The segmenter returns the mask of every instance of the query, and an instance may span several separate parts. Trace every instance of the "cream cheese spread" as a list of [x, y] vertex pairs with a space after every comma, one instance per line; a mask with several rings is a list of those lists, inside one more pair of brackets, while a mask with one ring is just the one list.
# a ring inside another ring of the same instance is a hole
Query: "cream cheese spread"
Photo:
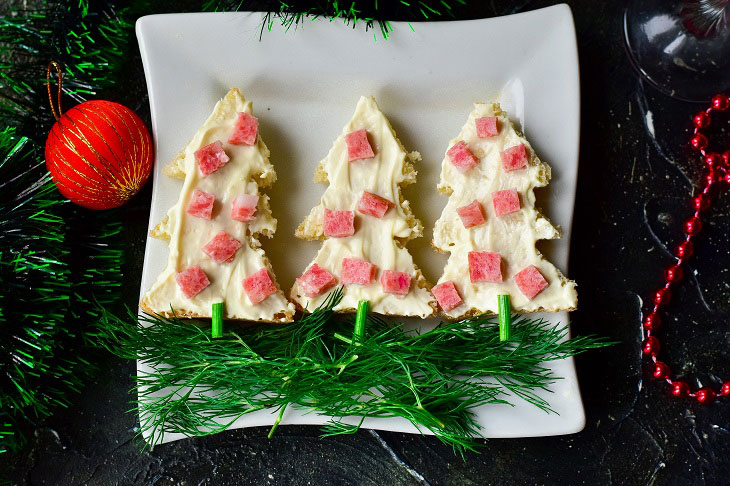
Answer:
[[[275, 278], [257, 238], [262, 233], [270, 236], [275, 232], [277, 222], [269, 211], [268, 196], [260, 193], [258, 181], [267, 186], [277, 179], [274, 169], [268, 159], [269, 151], [260, 136], [253, 146], [228, 144], [228, 140], [239, 112], [252, 113], [252, 103], [244, 99], [238, 89], [232, 89], [215, 107], [212, 113], [174, 163], [179, 165], [175, 169], [184, 171], [185, 177], [178, 202], [168, 211], [166, 219], [159, 228], [160, 235], [169, 241], [169, 256], [167, 266], [144, 297], [141, 306], [147, 311], [170, 314], [172, 308], [181, 317], [210, 317], [212, 304], [225, 301], [225, 317], [230, 319], [290, 322], [295, 308], [279, 290], [256, 305], [252, 305], [243, 290], [242, 280], [267, 266], [271, 279]], [[202, 249], [219, 231], [224, 231], [243, 244], [230, 263], [217, 263], [206, 256]], [[224, 167], [205, 177], [198, 168], [194, 152], [202, 147], [220, 140], [230, 160]], [[193, 265], [199, 265], [209, 278], [211, 284], [193, 298], [186, 297], [175, 281], [175, 274]], [[260, 195], [254, 221], [247, 223], [232, 220], [230, 216], [233, 199], [242, 194]], [[211, 221], [185, 213], [194, 189], [215, 195], [216, 199]]]
[[[314, 207], [297, 232], [297, 236], [310, 239], [323, 238], [324, 209], [353, 211], [355, 215], [355, 234], [346, 238], [326, 238], [313, 262], [339, 278], [343, 258], [349, 257], [365, 260], [379, 267], [375, 279], [368, 285], [349, 285], [345, 287], [343, 299], [335, 310], [350, 310], [356, 308], [359, 300], [369, 300], [371, 312], [390, 315], [427, 317], [433, 314], [435, 302], [421, 273], [414, 264], [412, 257], [405, 247], [405, 242], [421, 235], [421, 225], [412, 215], [407, 201], [401, 199], [400, 185], [414, 182], [416, 176], [410, 161], [419, 158], [417, 154], [407, 154], [373, 97], [361, 97], [353, 117], [345, 126], [326, 157], [319, 164], [317, 180], [325, 178], [329, 184], [318, 206]], [[345, 135], [363, 128], [367, 131], [375, 153], [373, 158], [349, 162]], [[411, 285], [409, 293], [402, 297], [382, 292], [379, 278], [384, 269], [410, 273]], [[357, 212], [357, 203], [365, 190], [395, 203], [381, 219]], [[312, 298], [306, 297], [295, 282], [290, 296], [302, 307], [311, 311], [326, 299], [326, 294]]]
[[[527, 140], [514, 127], [499, 105], [477, 103], [458, 136], [449, 142], [449, 147], [463, 140], [479, 160], [479, 164], [466, 173], [459, 171], [446, 155], [443, 159], [439, 190], [450, 195], [448, 202], [434, 229], [433, 244], [439, 250], [451, 253], [439, 283], [453, 280], [464, 303], [445, 314], [453, 319], [469, 313], [498, 312], [498, 294], [510, 294], [513, 310], [522, 312], [571, 310], [577, 307], [576, 283], [566, 279], [554, 265], [544, 259], [535, 246], [536, 240], [560, 238], [559, 230], [535, 209], [534, 188], [548, 185], [551, 173], [550, 167], [540, 161]], [[503, 283], [471, 283], [469, 276], [468, 255], [469, 251], [482, 251], [497, 252], [501, 255]], [[531, 301], [524, 296], [515, 283], [513, 275], [530, 265], [536, 266], [549, 285]], [[496, 216], [491, 195], [498, 190], [518, 190], [522, 208], [514, 213]], [[506, 172], [503, 168], [500, 154], [503, 150], [520, 144], [526, 145], [529, 158], [528, 168]], [[486, 223], [466, 229], [456, 210], [475, 200], [479, 201], [484, 209]], [[475, 120], [479, 118], [498, 116], [498, 135], [487, 138], [477, 137]]]

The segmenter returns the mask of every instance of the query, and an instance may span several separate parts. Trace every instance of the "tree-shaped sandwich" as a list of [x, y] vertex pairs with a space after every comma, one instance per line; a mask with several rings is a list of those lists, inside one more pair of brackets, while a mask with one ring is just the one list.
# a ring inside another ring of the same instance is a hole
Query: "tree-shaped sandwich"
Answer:
[[339, 284], [344, 285], [344, 297], [335, 310], [342, 312], [354, 311], [359, 300], [368, 300], [373, 312], [388, 315], [427, 317], [435, 313], [436, 303], [429, 291], [429, 286], [405, 246], [408, 241], [422, 235], [422, 225], [412, 214], [409, 204], [401, 195], [401, 186], [415, 182], [416, 174], [412, 163], [420, 159], [418, 152], [407, 153], [396, 136], [390, 124], [372, 97], [361, 97], [352, 118], [345, 126], [326, 157], [319, 163], [314, 181], [329, 184], [321, 200], [295, 232], [297, 237], [312, 240], [324, 240], [318, 254], [292, 288], [291, 297], [300, 307], [311, 311], [323, 302], [329, 290]]
[[271, 267], [258, 240], [259, 235], [273, 236], [277, 222], [271, 214], [268, 196], [261, 194], [258, 189], [269, 187], [277, 178], [269, 159], [269, 151], [258, 133], [258, 120], [252, 114], [252, 104], [236, 89], [232, 89], [216, 105], [212, 113], [187, 145], [165, 169], [166, 175], [185, 179], [178, 202], [169, 210], [165, 219], [150, 233], [154, 237], [169, 241], [169, 254], [167, 266], [139, 304], [145, 312], [169, 315], [173, 312], [179, 317], [211, 317], [213, 304], [224, 302], [225, 318], [269, 322], [290, 322], [295, 309], [278, 287]]
[[451, 140], [442, 164], [439, 191], [449, 195], [449, 200], [434, 228], [433, 244], [438, 250], [451, 253], [444, 271], [433, 291], [446, 317], [455, 319], [498, 310], [498, 295], [510, 295], [513, 311], [524, 312], [572, 310], [577, 306], [576, 283], [569, 280], [552, 264], [543, 258], [535, 246], [538, 240], [559, 238], [560, 232], [535, 207], [534, 188], [546, 186], [551, 178], [551, 169], [539, 159], [528, 142], [514, 126], [498, 104], [477, 104], [458, 136]]

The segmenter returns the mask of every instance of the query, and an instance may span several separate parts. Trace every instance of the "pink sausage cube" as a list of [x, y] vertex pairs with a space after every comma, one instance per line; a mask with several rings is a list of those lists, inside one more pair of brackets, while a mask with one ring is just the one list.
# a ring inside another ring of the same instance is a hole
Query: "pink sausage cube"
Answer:
[[256, 305], [277, 291], [276, 287], [269, 274], [267, 268], [263, 268], [243, 280], [243, 287], [252, 305]]
[[360, 285], [369, 285], [374, 278], [378, 267], [373, 264], [364, 260], [353, 258], [344, 258], [342, 262], [341, 276], [340, 279], [341, 283], [345, 285], [351, 284]]
[[325, 209], [324, 212], [324, 223], [323, 228], [325, 236], [337, 238], [352, 236], [355, 232], [354, 225], [354, 211], [336, 211]]
[[311, 298], [321, 295], [336, 284], [337, 280], [334, 275], [333, 275], [315, 263], [300, 277], [295, 280], [306, 296]]
[[473, 202], [465, 206], [458, 208], [457, 211], [466, 229], [483, 224], [485, 221], [482, 205], [475, 199]]
[[468, 253], [468, 258], [470, 279], [472, 283], [483, 282], [502, 282], [503, 280], [501, 269], [501, 257], [499, 253], [487, 252], [475, 252], [473, 251]]
[[231, 135], [228, 141], [230, 144], [241, 145], [246, 145], [250, 146], [256, 143], [258, 131], [258, 119], [250, 114], [243, 112], [239, 112]]
[[459, 141], [447, 151], [447, 154], [454, 166], [461, 172], [467, 172], [477, 165], [479, 161], [472, 153], [467, 145], [464, 141]]
[[361, 213], [381, 219], [393, 204], [392, 202], [379, 196], [369, 192], [364, 192], [358, 203], [357, 209]]
[[221, 141], [216, 141], [198, 150], [194, 154], [200, 169], [203, 175], [207, 176], [223, 167], [231, 160], [225, 152]]
[[218, 263], [227, 263], [232, 261], [236, 252], [242, 247], [242, 243], [238, 240], [228, 235], [225, 231], [221, 231], [201, 249], [213, 260]]
[[530, 300], [531, 300], [548, 286], [548, 283], [539, 271], [534, 265], [530, 265], [518, 273], [514, 275], [515, 282], [522, 293]]
[[207, 276], [202, 269], [198, 265], [194, 265], [176, 274], [175, 279], [182, 292], [189, 298], [192, 298], [211, 284]]
[[524, 144], [520, 144], [506, 149], [500, 154], [505, 172], [509, 172], [514, 170], [526, 168], [529, 159], [526, 148]]
[[345, 140], [348, 148], [348, 160], [351, 162], [357, 160], [366, 159], [374, 157], [374, 152], [368, 140], [366, 129], [362, 129], [350, 133], [345, 136]]
[[515, 190], [503, 190], [492, 193], [493, 205], [497, 216], [501, 216], [507, 214], [519, 211], [521, 207], [518, 192]]
[[446, 312], [448, 312], [458, 306], [463, 302], [461, 297], [458, 292], [453, 281], [447, 281], [432, 287], [432, 293], [437, 300], [442, 309]]
[[409, 292], [411, 277], [409, 273], [390, 270], [383, 271], [380, 279], [383, 291], [386, 293], [394, 294], [400, 296], [406, 296]]
[[497, 117], [485, 117], [476, 119], [475, 124], [476, 124], [477, 136], [480, 138], [487, 138], [495, 136], [498, 134]]
[[247, 222], [255, 220], [255, 214], [259, 197], [258, 195], [243, 194], [243, 195], [237, 197], [233, 200], [231, 214], [231, 219], [236, 221]]
[[192, 192], [189, 204], [186, 211], [189, 214], [196, 217], [208, 220], [212, 219], [212, 212], [215, 200], [215, 196], [213, 195], [196, 189]]

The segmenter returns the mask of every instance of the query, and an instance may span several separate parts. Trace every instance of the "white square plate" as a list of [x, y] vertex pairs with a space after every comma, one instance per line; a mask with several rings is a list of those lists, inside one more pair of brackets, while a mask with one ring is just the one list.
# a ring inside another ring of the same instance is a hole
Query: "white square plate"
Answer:
[[[412, 24], [393, 22], [395, 31], [388, 40], [374, 39], [373, 31], [345, 26], [341, 21], [313, 20], [288, 31], [278, 26], [261, 34], [262, 13], [178, 14], [148, 16], [137, 21], [137, 32], [148, 86], [157, 156], [149, 228], [157, 224], [178, 198], [182, 182], [164, 176], [161, 169], [185, 145], [229, 87], [238, 87], [252, 102], [279, 178], [270, 192], [272, 210], [279, 223], [274, 239], [262, 242], [285, 293], [316, 253], [319, 243], [296, 240], [293, 231], [319, 199], [325, 187], [311, 182], [315, 168], [352, 114], [360, 95], [374, 95], [407, 150], [418, 150], [424, 158], [418, 166], [418, 183], [404, 190], [417, 216], [423, 221], [426, 235], [408, 246], [428, 280], [436, 282], [447, 258], [434, 252], [429, 244], [433, 227], [448, 199], [436, 191], [442, 158], [449, 140], [458, 133], [476, 101], [499, 101], [520, 125], [542, 159], [553, 167], [552, 184], [538, 192], [538, 202], [550, 218], [564, 230], [562, 240], [540, 243], [545, 256], [565, 272], [567, 268], [577, 170], [579, 134], [579, 80], [576, 41], [571, 11], [564, 5], [493, 19]], [[517, 437], [567, 434], [583, 430], [585, 418], [572, 358], [550, 364], [560, 379], [547, 398], [558, 414], [547, 414], [516, 398], [514, 407], [502, 405], [485, 406], [478, 410], [478, 419], [486, 437]], [[148, 238], [140, 292], [149, 288], [166, 264], [167, 243]], [[364, 427], [414, 433], [415, 427], [401, 419], [372, 419], [364, 421]], [[323, 424], [329, 418], [288, 409], [282, 424]], [[272, 425], [276, 415], [266, 410], [242, 417], [232, 427]], [[568, 325], [567, 312], [543, 316]], [[175, 434], [166, 434], [164, 442], [182, 438]]]

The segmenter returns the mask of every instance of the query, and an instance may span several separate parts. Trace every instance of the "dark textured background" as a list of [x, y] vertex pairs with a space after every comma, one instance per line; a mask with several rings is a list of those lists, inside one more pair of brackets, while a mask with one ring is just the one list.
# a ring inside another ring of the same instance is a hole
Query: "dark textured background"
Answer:
[[[135, 415], [128, 412], [135, 364], [102, 355], [103, 372], [73, 404], [37, 428], [30, 444], [17, 455], [0, 455], [0, 478], [19, 484], [161, 484], [339, 484], [730, 484], [730, 405], [726, 399], [709, 408], [667, 398], [664, 387], [649, 381], [642, 369], [639, 349], [641, 298], [660, 283], [661, 271], [671, 260], [667, 251], [677, 242], [679, 225], [689, 212], [687, 202], [700, 170], [699, 162], [685, 149], [691, 117], [699, 106], [669, 100], [637, 80], [624, 53], [622, 38], [622, 2], [572, 1], [580, 53], [582, 89], [582, 129], [580, 170], [569, 274], [580, 284], [581, 306], [572, 316], [574, 333], [596, 332], [622, 341], [618, 346], [578, 357], [577, 366], [588, 419], [584, 432], [565, 437], [487, 441], [480, 454], [467, 454], [465, 462], [434, 438], [364, 430], [353, 436], [319, 439], [317, 427], [284, 426], [268, 441], [266, 428], [237, 430], [206, 438], [176, 442], [143, 452], [133, 438], [137, 425]], [[730, 306], [728, 242], [730, 238], [730, 192], [717, 201], [699, 243], [692, 273], [676, 294], [662, 336], [664, 358], [691, 382], [716, 383], [729, 376], [727, 323]], [[123, 210], [126, 218], [125, 242], [128, 248], [124, 288], [128, 306], [137, 306], [151, 185]], [[135, 53], [117, 92], [106, 95], [149, 116], [141, 64]], [[468, 7], [454, 7], [460, 17], [474, 18], [508, 14], [547, 6], [554, 2], [509, 1], [472, 1]], [[720, 136], [730, 142], [727, 129]]]

